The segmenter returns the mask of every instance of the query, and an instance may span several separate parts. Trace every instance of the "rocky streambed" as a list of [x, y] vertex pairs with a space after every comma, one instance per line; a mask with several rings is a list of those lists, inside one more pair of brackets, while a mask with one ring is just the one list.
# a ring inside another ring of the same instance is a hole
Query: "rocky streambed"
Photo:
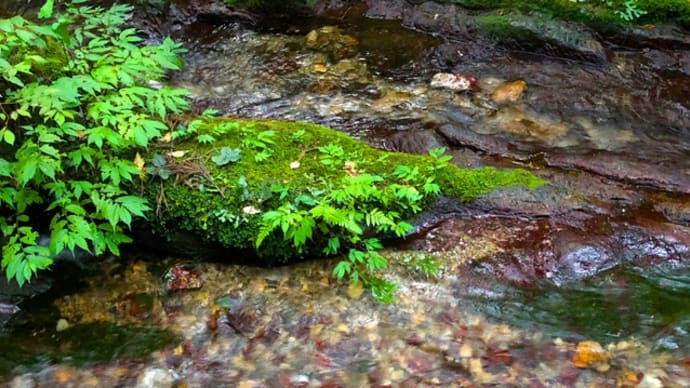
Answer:
[[[191, 89], [198, 110], [213, 106], [225, 115], [311, 121], [335, 128], [380, 148], [418, 154], [445, 145], [459, 166], [525, 167], [550, 183], [534, 191], [516, 188], [499, 191], [464, 205], [442, 201], [418, 220], [416, 234], [385, 251], [400, 289], [394, 304], [378, 305], [363, 290], [332, 282], [329, 261], [310, 262], [284, 268], [260, 269], [130, 253], [121, 261], [107, 262], [90, 273], [80, 285], [47, 294], [23, 306], [2, 329], [4, 345], [22, 352], [3, 352], [2, 380], [15, 386], [88, 385], [196, 386], [220, 382], [238, 386], [399, 386], [403, 385], [626, 386], [685, 386], [689, 385], [690, 208], [690, 42], [680, 27], [658, 26], [605, 32], [557, 21], [511, 15], [510, 24], [532, 33], [526, 41], [485, 29], [489, 14], [452, 5], [395, 1], [362, 3], [333, 1], [320, 4], [321, 15], [258, 20], [222, 7], [175, 3], [157, 18], [153, 11], [139, 21], [153, 39], [170, 32], [188, 48], [185, 70], [171, 76], [170, 83]], [[172, 292], [165, 289], [167, 270], [183, 260], [202, 285], [201, 289]], [[477, 88], [463, 93], [429, 86], [436, 73], [460, 74], [477, 78]], [[441, 272], [429, 278], [412, 263], [411, 258], [437, 260]]]

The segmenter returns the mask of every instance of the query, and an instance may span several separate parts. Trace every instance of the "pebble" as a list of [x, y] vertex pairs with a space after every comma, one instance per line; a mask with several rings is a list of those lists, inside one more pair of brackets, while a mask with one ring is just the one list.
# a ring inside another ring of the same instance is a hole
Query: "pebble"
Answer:
[[56, 326], [56, 332], [60, 332], [68, 329], [70, 326], [69, 322], [65, 319], [63, 318], [61, 318], [57, 321]]
[[142, 372], [137, 380], [136, 388], [168, 388], [173, 386], [176, 379], [172, 372], [163, 368], [151, 367]]
[[528, 84], [523, 80], [515, 80], [517, 81], [508, 82], [498, 85], [494, 91], [491, 95], [492, 100], [497, 103], [510, 103], [515, 102], [519, 100], [526, 89]]

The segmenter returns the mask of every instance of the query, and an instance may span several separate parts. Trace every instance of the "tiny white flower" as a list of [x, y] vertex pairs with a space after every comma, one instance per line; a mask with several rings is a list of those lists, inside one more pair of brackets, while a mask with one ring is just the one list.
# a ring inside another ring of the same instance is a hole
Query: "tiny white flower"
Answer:
[[298, 161], [294, 161], [290, 163], [289, 167], [292, 169], [296, 169], [300, 167], [300, 162]]

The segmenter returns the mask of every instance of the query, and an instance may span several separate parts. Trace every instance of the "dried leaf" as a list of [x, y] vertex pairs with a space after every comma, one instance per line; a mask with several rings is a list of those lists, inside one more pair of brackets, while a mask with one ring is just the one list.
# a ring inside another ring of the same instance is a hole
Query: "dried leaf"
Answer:
[[250, 215], [255, 215], [261, 212], [261, 211], [253, 206], [249, 205], [251, 206], [246, 206], [242, 208], [243, 213]]
[[176, 158], [180, 158], [187, 154], [190, 151], [188, 150], [175, 150], [177, 151], [172, 151], [167, 153], [167, 155]]
[[133, 162], [139, 171], [141, 177], [142, 175], [142, 177], [146, 174], [145, 167], [145, 162], [144, 160], [139, 153], [136, 153], [135, 157]]

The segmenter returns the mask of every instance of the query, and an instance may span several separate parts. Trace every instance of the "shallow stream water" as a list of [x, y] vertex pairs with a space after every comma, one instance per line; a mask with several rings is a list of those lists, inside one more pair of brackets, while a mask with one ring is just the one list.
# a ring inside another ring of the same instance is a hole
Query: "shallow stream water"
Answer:
[[[26, 302], [1, 330], [3, 344], [22, 351], [0, 359], [0, 379], [19, 386], [66, 384], [101, 386], [162, 383], [195, 386], [217, 382], [240, 386], [491, 385], [540, 386], [587, 384], [630, 386], [637, 384], [679, 386], [690, 384], [690, 208], [690, 77], [679, 63], [688, 58], [688, 47], [667, 49], [633, 48], [607, 42], [608, 63], [596, 64], [527, 53], [480, 36], [451, 41], [403, 28], [399, 21], [368, 19], [355, 7], [318, 17], [250, 23], [205, 17], [172, 32], [187, 47], [185, 70], [171, 76], [169, 83], [191, 89], [197, 110], [212, 106], [224, 115], [310, 121], [328, 125], [384, 149], [420, 153], [445, 145], [460, 166], [525, 167], [552, 183], [534, 192], [512, 189], [487, 196], [463, 208], [441, 206], [423, 218], [418, 233], [387, 252], [401, 288], [396, 303], [382, 306], [356, 288], [332, 284], [329, 262], [312, 262], [286, 268], [261, 269], [204, 263], [191, 265], [205, 284], [201, 290], [169, 294], [162, 290], [162, 274], [178, 259], [130, 255], [118, 263], [107, 263], [75, 290], [63, 289]], [[429, 87], [430, 78], [437, 72], [461, 73], [478, 78], [479, 91], [460, 93]], [[523, 79], [527, 88], [517, 101], [496, 104], [491, 94], [500, 84]], [[442, 266], [439, 276], [429, 278], [403, 264], [408, 256], [433, 256]], [[596, 341], [604, 347], [585, 368], [572, 366], [582, 341]], [[62, 317], [72, 329], [55, 333], [55, 324]], [[309, 44], [310, 31], [325, 43]]]

